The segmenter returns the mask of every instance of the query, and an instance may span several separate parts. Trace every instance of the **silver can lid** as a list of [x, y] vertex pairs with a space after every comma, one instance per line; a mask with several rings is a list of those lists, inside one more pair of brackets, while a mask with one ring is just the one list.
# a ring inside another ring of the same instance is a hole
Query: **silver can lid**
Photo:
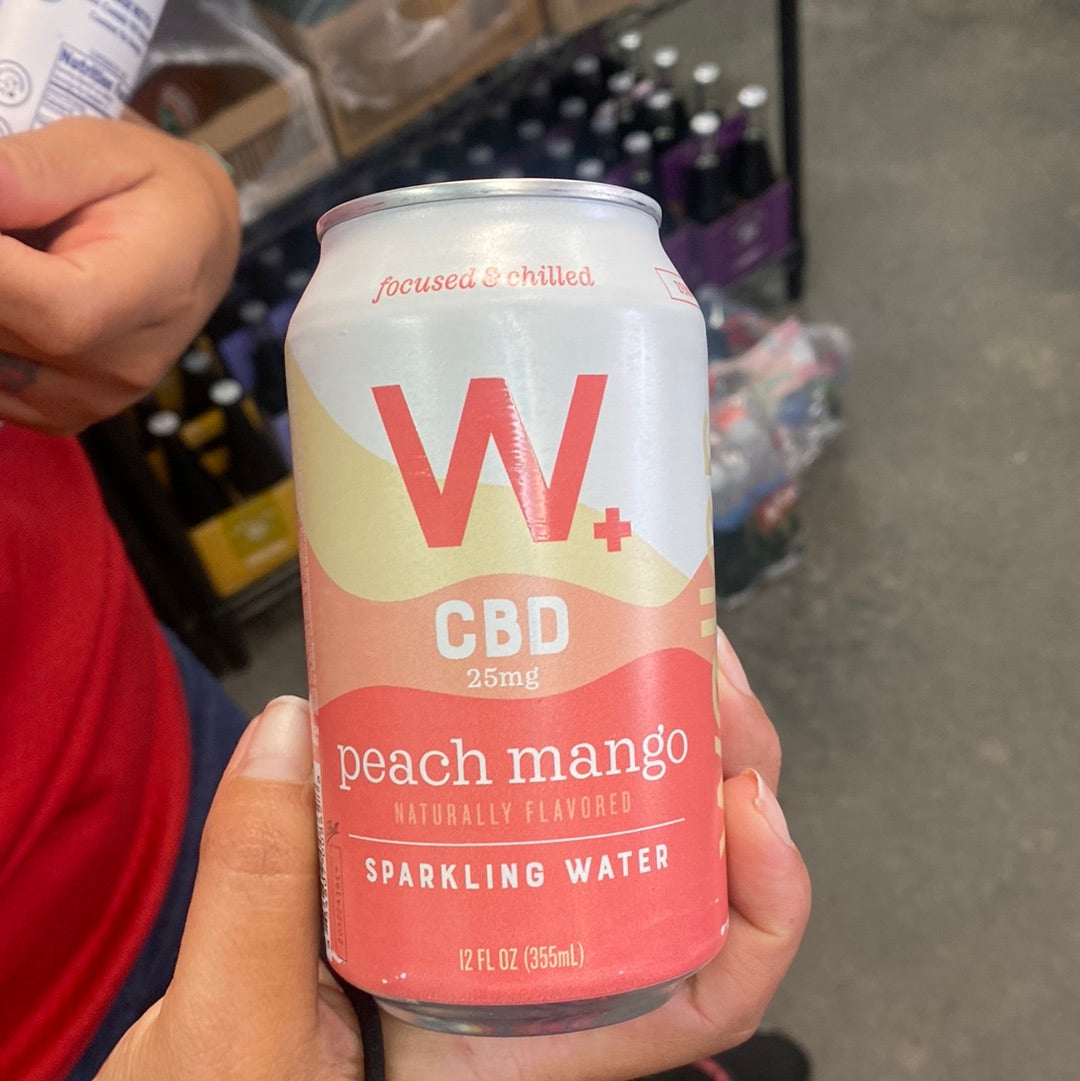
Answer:
[[341, 204], [324, 213], [318, 220], [316, 226], [317, 237], [321, 240], [329, 229], [348, 221], [384, 210], [437, 203], [488, 198], [538, 198], [577, 199], [626, 206], [645, 212], [659, 225], [661, 218], [661, 208], [655, 200], [637, 191], [609, 184], [574, 180], [525, 178], [492, 178], [421, 185], [368, 195]]

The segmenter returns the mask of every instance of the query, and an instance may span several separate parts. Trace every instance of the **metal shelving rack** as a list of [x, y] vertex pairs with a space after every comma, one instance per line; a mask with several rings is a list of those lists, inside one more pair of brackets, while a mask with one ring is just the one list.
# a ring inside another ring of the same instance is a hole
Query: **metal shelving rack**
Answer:
[[787, 289], [789, 300], [799, 299], [803, 294], [806, 257], [806, 241], [803, 229], [802, 118], [800, 49], [798, 0], [777, 0], [777, 39], [780, 82], [782, 141], [784, 168], [791, 187], [791, 206], [790, 210], [791, 248], [788, 256]]

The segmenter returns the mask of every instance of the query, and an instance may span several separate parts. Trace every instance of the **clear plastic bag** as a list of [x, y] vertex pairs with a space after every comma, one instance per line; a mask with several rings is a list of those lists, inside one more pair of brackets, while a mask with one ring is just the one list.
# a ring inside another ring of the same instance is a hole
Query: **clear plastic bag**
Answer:
[[535, 0], [261, 0], [256, 7], [280, 42], [313, 71], [342, 155], [356, 156], [517, 50], [540, 33], [540, 15]]
[[143, 65], [132, 106], [158, 126], [204, 144], [218, 153], [232, 172], [238, 189], [244, 221], [249, 222], [333, 169], [338, 160], [308, 72], [280, 48], [246, 0], [169, 0]]
[[718, 599], [729, 606], [745, 597], [756, 583], [782, 573], [795, 563], [801, 551], [798, 514], [799, 478], [841, 428], [838, 387], [850, 370], [852, 347], [848, 333], [833, 325], [805, 326], [794, 317], [777, 322], [729, 298], [719, 290], [707, 286], [697, 293], [706, 321], [710, 359], [710, 441]]

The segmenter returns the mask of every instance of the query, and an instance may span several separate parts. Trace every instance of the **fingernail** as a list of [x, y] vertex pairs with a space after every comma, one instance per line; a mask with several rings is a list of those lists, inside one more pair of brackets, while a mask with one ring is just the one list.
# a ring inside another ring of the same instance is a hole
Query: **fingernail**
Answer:
[[784, 814], [776, 798], [764, 781], [761, 775], [754, 769], [749, 769], [744, 772], [755, 779], [757, 788], [757, 794], [754, 801], [754, 806], [781, 840], [788, 845], [794, 847]]
[[722, 630], [718, 626], [716, 636], [717, 661], [726, 680], [738, 690], [745, 694], [753, 694], [742, 665], [731, 644]]
[[252, 724], [240, 749], [236, 770], [238, 774], [253, 779], [304, 783], [310, 778], [312, 765], [311, 738], [308, 712], [302, 699], [290, 696], [282, 696], [270, 702]]

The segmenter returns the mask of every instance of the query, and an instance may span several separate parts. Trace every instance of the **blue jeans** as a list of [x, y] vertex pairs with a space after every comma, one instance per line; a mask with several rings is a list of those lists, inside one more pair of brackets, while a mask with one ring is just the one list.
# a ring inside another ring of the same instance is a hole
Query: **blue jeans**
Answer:
[[177, 863], [158, 917], [129, 976], [84, 1055], [69, 1076], [69, 1081], [90, 1081], [126, 1030], [162, 995], [170, 982], [192, 891], [203, 824], [220, 779], [234, 747], [249, 720], [216, 680], [171, 632], [164, 630], [177, 664], [186, 699], [192, 738], [192, 783], [186, 824]]

